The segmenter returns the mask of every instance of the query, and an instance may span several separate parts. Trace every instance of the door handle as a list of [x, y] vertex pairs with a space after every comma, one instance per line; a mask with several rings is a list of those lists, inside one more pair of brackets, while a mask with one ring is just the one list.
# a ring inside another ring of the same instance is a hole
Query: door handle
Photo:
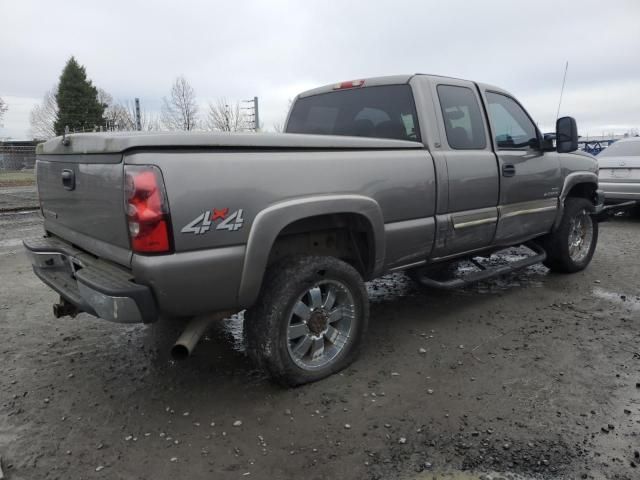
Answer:
[[75, 186], [75, 176], [73, 171], [68, 169], [66, 169], [62, 171], [61, 175], [63, 187], [67, 190], [74, 190]]
[[502, 169], [502, 175], [505, 177], [510, 177], [515, 176], [516, 172], [516, 167], [512, 164], [503, 164]]

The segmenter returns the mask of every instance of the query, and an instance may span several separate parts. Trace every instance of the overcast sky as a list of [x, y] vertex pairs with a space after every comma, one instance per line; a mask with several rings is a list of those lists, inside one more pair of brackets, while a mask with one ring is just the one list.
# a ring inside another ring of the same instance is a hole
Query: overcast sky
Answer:
[[140, 97], [144, 109], [157, 112], [175, 77], [183, 74], [194, 87], [203, 114], [209, 101], [224, 97], [234, 101], [260, 96], [262, 122], [267, 130], [285, 118], [288, 100], [301, 90], [337, 81], [389, 74], [421, 72], [460, 77], [499, 85], [517, 96], [546, 132], [554, 123], [566, 60], [569, 66], [561, 113], [576, 116], [581, 134], [597, 135], [640, 127], [640, 0], [464, 1], [343, 0], [193, 1], [111, 0], [107, 2], [4, 0], [0, 1], [0, 95], [9, 105], [0, 137], [27, 138], [29, 134], [29, 112], [56, 83], [66, 61], [72, 54], [84, 65], [91, 80], [121, 102]]

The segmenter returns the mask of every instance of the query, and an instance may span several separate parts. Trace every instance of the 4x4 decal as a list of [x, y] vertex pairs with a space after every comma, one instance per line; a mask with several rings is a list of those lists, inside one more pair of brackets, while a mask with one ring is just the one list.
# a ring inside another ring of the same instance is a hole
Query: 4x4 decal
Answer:
[[[242, 209], [229, 213], [229, 208], [215, 209], [204, 211], [188, 224], [181, 229], [181, 233], [203, 234], [207, 232], [211, 229], [219, 230], [236, 231], [243, 227], [244, 222]], [[216, 224], [216, 220], [222, 220]]]

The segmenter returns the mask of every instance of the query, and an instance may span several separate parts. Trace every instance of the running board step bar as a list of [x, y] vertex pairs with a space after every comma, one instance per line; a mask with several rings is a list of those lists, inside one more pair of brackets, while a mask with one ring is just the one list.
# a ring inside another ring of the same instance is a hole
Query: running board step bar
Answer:
[[435, 280], [425, 276], [420, 276], [419, 282], [428, 287], [442, 289], [455, 289], [464, 287], [477, 282], [487, 280], [499, 276], [511, 273], [544, 261], [547, 257], [545, 250], [540, 246], [534, 243], [528, 243], [524, 245], [535, 252], [535, 254], [526, 258], [492, 268], [488, 268], [466, 275], [461, 278], [456, 278], [449, 280], [441, 281]]

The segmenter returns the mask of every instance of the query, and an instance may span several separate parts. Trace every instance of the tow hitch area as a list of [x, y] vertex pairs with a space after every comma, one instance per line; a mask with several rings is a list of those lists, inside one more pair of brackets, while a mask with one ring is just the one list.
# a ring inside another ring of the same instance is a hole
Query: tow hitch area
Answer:
[[60, 302], [53, 305], [53, 313], [56, 318], [59, 318], [67, 316], [73, 317], [77, 316], [80, 311], [77, 307], [62, 297], [60, 297]]

